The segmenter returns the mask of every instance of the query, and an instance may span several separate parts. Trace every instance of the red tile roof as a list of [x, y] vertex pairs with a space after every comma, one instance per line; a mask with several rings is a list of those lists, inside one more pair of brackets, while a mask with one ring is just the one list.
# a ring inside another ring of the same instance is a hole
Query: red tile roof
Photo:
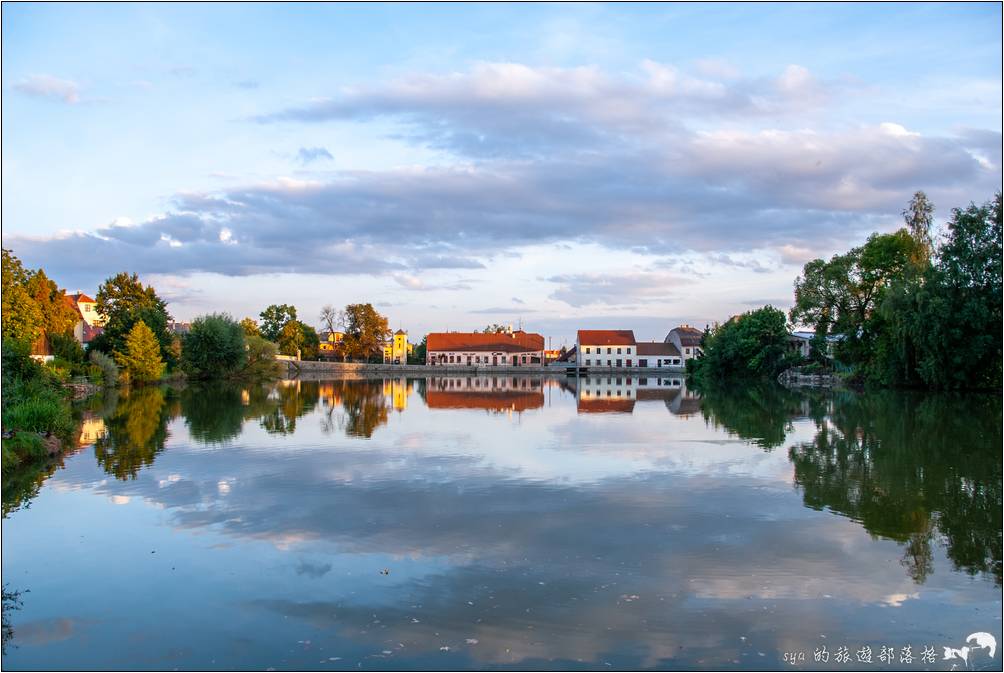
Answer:
[[501, 411], [508, 410], [521, 411], [543, 407], [545, 399], [542, 392], [507, 391], [477, 392], [473, 391], [449, 391], [427, 390], [425, 399], [428, 407], [435, 409], [481, 409]]
[[485, 351], [516, 352], [544, 351], [544, 337], [538, 334], [517, 331], [512, 333], [464, 333], [460, 332], [432, 333], [427, 334], [427, 352], [438, 351], [462, 351], [481, 352]]
[[637, 354], [640, 356], [680, 356], [680, 352], [675, 345], [671, 343], [655, 342], [638, 342], [637, 347]]
[[634, 335], [632, 330], [578, 330], [578, 343], [584, 345], [594, 345], [631, 346], [636, 343]]
[[85, 323], [83, 325], [83, 343], [88, 343], [98, 336], [103, 333], [103, 327], [92, 326]]
[[634, 399], [579, 399], [577, 406], [578, 413], [632, 413], [635, 403]]
[[78, 303], [82, 302], [87, 303], [96, 303], [94, 299], [83, 293], [76, 293], [68, 296], [72, 297], [74, 301]]

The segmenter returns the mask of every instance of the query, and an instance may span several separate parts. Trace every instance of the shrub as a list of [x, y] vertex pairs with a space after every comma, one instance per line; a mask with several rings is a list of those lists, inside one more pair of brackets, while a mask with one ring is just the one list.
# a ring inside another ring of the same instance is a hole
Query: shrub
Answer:
[[73, 424], [69, 408], [64, 399], [54, 389], [36, 389], [33, 394], [9, 405], [3, 412], [3, 423], [6, 431], [21, 430], [32, 432], [62, 434], [72, 430]]
[[278, 350], [275, 344], [259, 336], [247, 336], [247, 362], [241, 374], [243, 378], [254, 379], [269, 379], [277, 377], [279, 370], [276, 358]]
[[245, 336], [244, 328], [227, 314], [212, 314], [195, 318], [188, 334], [184, 338], [181, 357], [182, 366], [189, 375], [195, 378], [224, 378], [232, 376], [244, 367], [246, 361]]
[[49, 334], [49, 341], [52, 353], [57, 358], [61, 358], [67, 362], [75, 364], [82, 363], [86, 360], [85, 352], [81, 345], [71, 333], [65, 333], [63, 334]]
[[119, 372], [118, 367], [113, 359], [104, 353], [95, 350], [90, 352], [90, 358], [93, 367], [97, 368], [98, 373], [102, 384], [106, 386], [112, 386], [117, 383], [119, 376]]

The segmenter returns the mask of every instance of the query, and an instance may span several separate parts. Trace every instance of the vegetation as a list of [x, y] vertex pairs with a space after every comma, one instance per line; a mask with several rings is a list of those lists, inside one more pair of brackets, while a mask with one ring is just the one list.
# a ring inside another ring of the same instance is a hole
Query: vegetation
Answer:
[[246, 336], [261, 336], [261, 333], [257, 321], [250, 317], [246, 317], [239, 322]]
[[114, 353], [115, 359], [121, 370], [122, 375], [129, 381], [138, 382], [150, 382], [158, 380], [164, 372], [165, 365], [161, 357], [161, 347], [154, 333], [141, 319], [135, 323], [127, 335], [123, 349]]
[[90, 360], [97, 370], [91, 377], [107, 387], [113, 386], [118, 382], [119, 374], [118, 367], [113, 358], [97, 350], [90, 351]]
[[1002, 344], [1001, 193], [988, 203], [953, 210], [945, 239], [936, 247], [931, 232], [933, 206], [922, 192], [917, 193], [904, 213], [905, 227], [892, 234], [873, 234], [864, 245], [825, 261], [817, 259], [807, 263], [795, 285], [795, 304], [790, 313], [791, 320], [814, 328], [819, 340], [832, 333], [842, 337], [836, 349], [836, 358], [853, 369], [857, 378], [865, 382], [889, 386], [924, 386], [934, 388], [999, 388], [1001, 384]]
[[387, 318], [376, 311], [372, 304], [349, 304], [345, 310], [345, 335], [343, 341], [344, 357], [365, 360], [377, 357], [382, 358], [382, 344], [391, 334]]
[[270, 341], [274, 342], [278, 342], [281, 330], [285, 327], [287, 323], [297, 320], [296, 307], [284, 304], [280, 305], [274, 304], [267, 307], [260, 315], [261, 320], [260, 327], [260, 334]]
[[169, 368], [177, 364], [177, 350], [173, 347], [174, 338], [167, 329], [167, 323], [171, 318], [166, 309], [166, 304], [156, 293], [152, 286], [144, 286], [139, 280], [137, 275], [123, 272], [106, 280], [99, 288], [96, 296], [97, 310], [107, 319], [103, 332], [91, 342], [90, 347], [116, 357], [127, 352], [127, 340], [137, 324], [142, 322], [153, 335], [158, 347], [160, 360]]
[[65, 391], [52, 373], [29, 357], [29, 348], [23, 341], [5, 340], [2, 349], [2, 422], [4, 435], [2, 441], [2, 468], [5, 474], [12, 468], [45, 460], [57, 448], [60, 441], [68, 438], [74, 427], [71, 408]]
[[716, 326], [705, 334], [703, 342], [703, 357], [687, 361], [688, 372], [699, 382], [709, 382], [738, 379], [776, 378], [778, 374], [795, 362], [788, 350], [788, 330], [784, 312], [769, 306], [760, 308], [729, 319], [726, 323]]
[[246, 360], [246, 338], [244, 328], [229, 315], [216, 313], [196, 318], [192, 323], [190, 330], [183, 338], [182, 357], [182, 367], [188, 376], [203, 379], [216, 377], [223, 378], [231, 377], [242, 369]]

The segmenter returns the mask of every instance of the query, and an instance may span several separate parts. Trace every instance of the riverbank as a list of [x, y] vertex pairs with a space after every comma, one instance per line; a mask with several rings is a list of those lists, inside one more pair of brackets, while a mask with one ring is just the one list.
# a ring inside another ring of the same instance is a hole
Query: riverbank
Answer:
[[549, 366], [521, 366], [513, 367], [494, 366], [438, 365], [434, 366], [413, 364], [401, 365], [374, 363], [358, 363], [319, 361], [302, 361], [281, 359], [278, 364], [285, 365], [287, 378], [297, 378], [307, 375], [355, 375], [364, 376], [372, 374], [379, 374], [400, 376], [419, 375], [423, 376], [430, 375], [448, 376], [455, 375], [526, 375], [569, 376], [588, 374], [654, 376], [663, 374], [682, 375], [685, 371], [683, 367], [645, 368], [631, 367], [592, 367], [584, 368]]

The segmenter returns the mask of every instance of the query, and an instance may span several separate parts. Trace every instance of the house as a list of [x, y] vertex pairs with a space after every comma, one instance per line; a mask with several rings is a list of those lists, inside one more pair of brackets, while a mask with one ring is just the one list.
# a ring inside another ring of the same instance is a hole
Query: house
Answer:
[[170, 321], [166, 324], [166, 328], [169, 333], [180, 337], [188, 334], [191, 330], [191, 323], [189, 322]]
[[63, 297], [66, 304], [75, 310], [78, 318], [73, 330], [74, 337], [81, 345], [86, 345], [103, 332], [103, 328], [106, 322], [105, 317], [98, 312], [96, 306], [96, 301], [87, 295], [78, 291], [77, 293], [68, 295], [64, 293]]
[[[794, 331], [789, 336], [789, 346], [792, 351], [797, 353], [806, 359], [811, 355], [812, 345], [812, 341], [815, 337], [815, 331]], [[834, 349], [837, 343], [842, 340], [843, 335], [828, 335], [825, 337], [826, 345], [826, 357], [832, 359], [834, 356]]]
[[682, 356], [676, 344], [664, 342], [637, 342], [638, 367], [647, 368], [678, 367], [682, 365]]
[[636, 341], [632, 330], [578, 330], [576, 342], [576, 365], [580, 367], [634, 367], [637, 360]]
[[400, 329], [393, 335], [392, 339], [383, 346], [383, 364], [407, 364], [407, 359], [413, 349], [412, 345], [408, 343], [407, 333]]
[[529, 366], [542, 366], [544, 354], [544, 337], [539, 334], [525, 332], [521, 330], [510, 331], [491, 333], [483, 333], [449, 332], [428, 334], [426, 344], [426, 364], [437, 366], [512, 367]]
[[344, 332], [338, 331], [323, 331], [319, 336], [320, 340], [319, 347], [319, 354], [323, 357], [335, 357], [340, 355], [340, 345], [344, 338]]
[[684, 363], [688, 360], [703, 354], [701, 347], [701, 343], [703, 338], [703, 332], [691, 326], [685, 324], [671, 330], [664, 339], [664, 342], [673, 344], [679, 352]]

